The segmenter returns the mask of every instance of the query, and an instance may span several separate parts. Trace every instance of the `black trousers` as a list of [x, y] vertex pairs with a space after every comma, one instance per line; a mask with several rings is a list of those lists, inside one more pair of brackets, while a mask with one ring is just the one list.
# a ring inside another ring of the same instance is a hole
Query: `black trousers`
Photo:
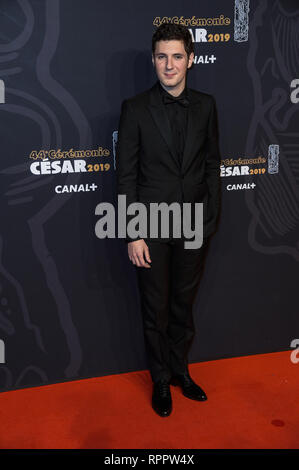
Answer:
[[149, 370], [153, 381], [164, 380], [169, 380], [173, 374], [182, 374], [188, 372], [188, 353], [194, 337], [195, 332], [192, 309], [198, 288], [208, 244], [208, 239], [204, 239], [202, 246], [198, 249], [185, 249], [183, 240], [176, 239], [166, 242], [146, 241], [149, 248], [151, 260], [151, 268], [144, 268], [136, 267], [139, 287], [144, 330], [144, 334]]

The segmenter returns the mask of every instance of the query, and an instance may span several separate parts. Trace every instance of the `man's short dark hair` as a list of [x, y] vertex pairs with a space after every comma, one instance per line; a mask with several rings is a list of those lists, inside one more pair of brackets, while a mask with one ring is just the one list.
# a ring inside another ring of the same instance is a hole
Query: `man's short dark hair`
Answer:
[[163, 40], [179, 40], [183, 41], [186, 52], [188, 57], [189, 57], [192, 52], [194, 52], [194, 47], [191, 35], [187, 27], [179, 24], [169, 23], [162, 23], [157, 29], [154, 33], [152, 39], [152, 51], [154, 55], [155, 50], [156, 42]]

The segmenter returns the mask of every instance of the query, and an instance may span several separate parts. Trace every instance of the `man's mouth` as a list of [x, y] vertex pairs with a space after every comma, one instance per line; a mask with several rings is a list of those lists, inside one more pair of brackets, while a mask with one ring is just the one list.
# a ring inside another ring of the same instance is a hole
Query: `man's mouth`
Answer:
[[170, 78], [175, 76], [175, 73], [165, 73], [166, 77]]

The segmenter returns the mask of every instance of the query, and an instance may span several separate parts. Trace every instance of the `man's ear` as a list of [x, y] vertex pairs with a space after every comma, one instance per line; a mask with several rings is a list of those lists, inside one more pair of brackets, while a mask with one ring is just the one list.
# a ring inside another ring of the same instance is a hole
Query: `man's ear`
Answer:
[[188, 68], [190, 68], [192, 66], [194, 58], [194, 52], [191, 52], [189, 56], [188, 63], [187, 69]]
[[152, 55], [152, 62], [153, 66], [155, 66], [153, 53]]

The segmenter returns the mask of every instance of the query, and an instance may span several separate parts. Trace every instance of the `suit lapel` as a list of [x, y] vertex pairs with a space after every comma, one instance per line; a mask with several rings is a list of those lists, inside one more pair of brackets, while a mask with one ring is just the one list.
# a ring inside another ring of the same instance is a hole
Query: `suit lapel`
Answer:
[[[178, 169], [180, 170], [180, 168], [173, 142], [171, 129], [167, 114], [164, 106], [159, 88], [159, 82], [155, 82], [157, 83], [151, 88], [149, 98], [149, 103], [148, 105], [151, 115], [168, 147], [172, 157]], [[193, 92], [190, 88], [188, 91], [189, 100], [187, 129], [185, 145], [183, 156], [182, 169], [183, 170], [188, 160], [196, 135], [196, 131], [200, 122], [200, 99], [197, 94]]]
[[188, 116], [187, 128], [185, 144], [183, 155], [182, 166], [182, 172], [187, 164], [188, 158], [191, 154], [192, 147], [197, 135], [197, 130], [201, 121], [200, 105], [201, 103], [199, 98], [194, 94], [192, 90], [189, 89], [188, 92], [189, 99]]
[[175, 163], [178, 165], [175, 148], [174, 148], [171, 129], [167, 114], [162, 99], [161, 94], [159, 90], [159, 84], [158, 82], [150, 89], [150, 101], [148, 106], [152, 116], [161, 134], [167, 145]]

